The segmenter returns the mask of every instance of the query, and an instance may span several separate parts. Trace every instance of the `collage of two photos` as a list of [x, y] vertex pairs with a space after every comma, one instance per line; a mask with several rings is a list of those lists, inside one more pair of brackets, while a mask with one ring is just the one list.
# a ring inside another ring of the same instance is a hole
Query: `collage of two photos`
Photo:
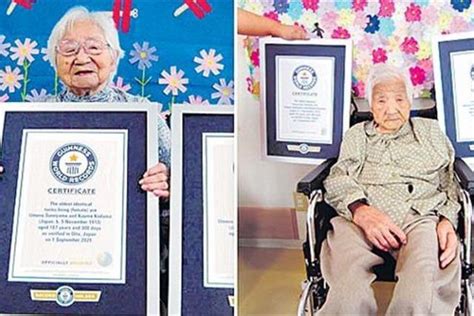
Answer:
[[234, 311], [234, 255], [235, 232], [233, 196], [234, 132], [234, 5], [232, 1], [107, 0], [37, 1], [1, 0], [0, 5], [0, 167], [0, 314], [178, 315], [232, 315]]
[[188, 0], [74, 0], [68, 1], [0, 0], [0, 314], [189, 315], [468, 315], [472, 314], [471, 232], [474, 189], [474, 7], [470, 1], [424, 1]]

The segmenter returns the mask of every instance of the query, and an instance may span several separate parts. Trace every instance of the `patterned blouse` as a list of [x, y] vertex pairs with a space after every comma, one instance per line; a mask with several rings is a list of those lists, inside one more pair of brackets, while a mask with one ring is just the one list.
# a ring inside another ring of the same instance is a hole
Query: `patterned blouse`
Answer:
[[[67, 89], [64, 90], [56, 96], [49, 96], [41, 102], [89, 102], [87, 103], [96, 102], [125, 102], [129, 103], [138, 102], [150, 102], [145, 98], [129, 94], [118, 88], [109, 86], [94, 95], [78, 96]], [[170, 130], [166, 123], [161, 116], [158, 116], [158, 124], [159, 160], [169, 168], [170, 168], [170, 147], [171, 143]]]
[[395, 224], [404, 229], [411, 224], [404, 221], [406, 214], [413, 211], [421, 215], [441, 215], [447, 218], [456, 228], [457, 222], [457, 214], [460, 208], [457, 198], [457, 185], [454, 179], [453, 163], [454, 159], [454, 151], [448, 139], [439, 128], [437, 121], [423, 118], [412, 118], [402, 126], [400, 130], [391, 134], [381, 134], [376, 131], [374, 121], [357, 124], [347, 131], [341, 146], [340, 156], [324, 183], [327, 193], [326, 197], [329, 204], [334, 207], [338, 214], [352, 221], [352, 214], [348, 208], [351, 203], [364, 198], [368, 204], [388, 214]]

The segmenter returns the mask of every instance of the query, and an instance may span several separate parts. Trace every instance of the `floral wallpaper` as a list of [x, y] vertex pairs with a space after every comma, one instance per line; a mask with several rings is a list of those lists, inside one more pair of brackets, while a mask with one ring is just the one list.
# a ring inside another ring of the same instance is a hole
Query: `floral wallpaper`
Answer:
[[[364, 83], [371, 65], [379, 63], [387, 63], [408, 69], [417, 97], [429, 97], [434, 82], [432, 61], [431, 42], [433, 35], [474, 31], [474, 5], [471, 5], [471, 0], [419, 0], [407, 1], [379, 0], [338, 0], [334, 1], [312, 0], [239, 0], [238, 7], [290, 25], [296, 24], [305, 28], [311, 37], [317, 37], [318, 32], [325, 38], [351, 38], [353, 42], [352, 77], [352, 88], [354, 97], [363, 97], [365, 93]], [[259, 60], [258, 39], [248, 37], [244, 43], [247, 52], [250, 74], [246, 79], [248, 91], [255, 95], [259, 95]], [[314, 24], [318, 22], [319, 30]]]
[[[170, 104], [177, 103], [217, 105], [234, 103], [233, 58], [233, 1], [208, 0], [206, 10], [202, 13], [197, 6], [189, 9], [180, 1], [156, 0], [136, 0], [132, 2], [132, 7], [130, 19], [126, 27], [118, 25], [120, 40], [125, 56], [120, 62], [118, 72], [113, 81], [113, 85], [130, 93], [147, 97], [151, 100], [162, 103], [164, 112], [168, 112]], [[12, 5], [14, 1], [0, 1], [0, 102], [34, 102], [49, 94], [57, 94], [63, 87], [45, 55], [47, 40], [54, 25], [67, 10], [76, 5], [82, 5], [93, 11], [106, 11], [113, 15], [115, 8], [112, 1], [84, 0], [56, 1], [32, 1], [28, 6]], [[122, 15], [124, 11], [117, 11]]]

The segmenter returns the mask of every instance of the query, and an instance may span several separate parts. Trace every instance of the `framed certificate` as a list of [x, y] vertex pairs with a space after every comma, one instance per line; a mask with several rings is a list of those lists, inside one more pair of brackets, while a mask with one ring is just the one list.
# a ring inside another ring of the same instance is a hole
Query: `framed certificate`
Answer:
[[474, 120], [474, 32], [469, 33], [462, 33], [439, 36], [433, 40], [433, 61], [436, 90], [436, 99], [437, 103], [438, 119], [442, 128], [450, 139], [455, 149], [457, 156], [465, 158], [470, 157], [474, 157], [474, 128], [471, 127]]
[[289, 41], [272, 38], [265, 38], [260, 41], [261, 79], [262, 129], [264, 156], [270, 159], [287, 162], [318, 164], [327, 158], [338, 156], [339, 146], [343, 133], [349, 126], [350, 87], [351, 73], [351, 42], [347, 40], [320, 40], [314, 39], [302, 41]]
[[234, 127], [233, 106], [184, 106], [178, 105], [173, 108], [172, 121], [172, 159], [171, 186], [172, 190], [170, 216], [170, 287], [168, 308], [170, 315], [233, 315], [234, 269], [236, 242], [235, 181], [233, 125]]
[[142, 191], [137, 182], [145, 170], [157, 163], [157, 113], [154, 105], [138, 104], [109, 105], [105, 104], [16, 104], [8, 103], [0, 107], [2, 161], [5, 171], [0, 180], [0, 272], [0, 313], [106, 314], [120, 309], [120, 313], [133, 314], [158, 313], [159, 281], [158, 200]]

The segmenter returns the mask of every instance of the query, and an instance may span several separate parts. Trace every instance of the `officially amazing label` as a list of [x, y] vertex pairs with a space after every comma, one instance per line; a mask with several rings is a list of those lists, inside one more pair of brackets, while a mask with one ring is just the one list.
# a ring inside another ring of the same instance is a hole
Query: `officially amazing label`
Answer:
[[293, 78], [293, 82], [296, 87], [301, 90], [309, 90], [313, 88], [316, 84], [317, 80], [317, 76], [316, 71], [310, 66], [306, 65], [303, 65], [299, 66], [294, 70], [292, 78]]
[[62, 146], [53, 153], [50, 163], [50, 170], [54, 177], [61, 183], [72, 185], [84, 183], [93, 176], [97, 168], [97, 158], [94, 152], [88, 147], [82, 144], [76, 143], [68, 144]]

